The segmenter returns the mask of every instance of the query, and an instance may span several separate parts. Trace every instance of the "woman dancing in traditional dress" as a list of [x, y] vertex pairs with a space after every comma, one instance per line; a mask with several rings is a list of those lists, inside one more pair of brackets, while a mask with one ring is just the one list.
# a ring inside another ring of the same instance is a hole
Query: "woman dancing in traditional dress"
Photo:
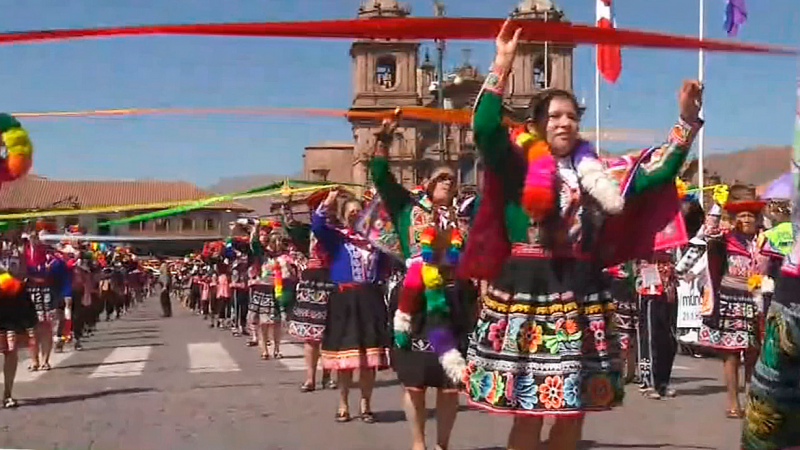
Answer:
[[711, 296], [706, 298], [714, 301], [710, 306], [707, 301], [702, 308], [704, 315], [699, 335], [699, 345], [712, 349], [722, 354], [728, 399], [727, 418], [743, 417], [739, 401], [739, 369], [740, 353], [745, 353], [745, 384], [749, 384], [750, 376], [760, 348], [759, 313], [756, 298], [761, 285], [758, 281], [765, 271], [768, 257], [761, 255], [757, 244], [758, 224], [757, 219], [766, 202], [756, 200], [755, 188], [735, 184], [730, 190], [729, 198], [724, 208], [733, 219], [734, 229], [727, 231], [706, 229], [709, 274], [711, 279]]
[[800, 416], [800, 325], [800, 271], [797, 264], [800, 259], [800, 239], [796, 239], [794, 248], [790, 250], [776, 279], [774, 296], [766, 317], [763, 344], [747, 395], [746, 409], [741, 441], [743, 450], [774, 450], [796, 448], [800, 445], [800, 428], [797, 423]]
[[251, 250], [255, 259], [256, 277], [250, 284], [250, 297], [249, 312], [251, 320], [251, 325], [256, 325], [253, 330], [258, 337], [258, 341], [261, 351], [261, 359], [269, 359], [268, 348], [269, 336], [271, 335], [273, 346], [273, 357], [279, 359], [283, 357], [280, 351], [280, 347], [282, 324], [282, 313], [293, 294], [292, 288], [297, 279], [297, 264], [288, 250], [287, 243], [288, 236], [283, 228], [278, 224], [273, 224], [267, 228], [259, 224], [254, 227], [251, 242]]
[[363, 238], [352, 231], [361, 208], [360, 202], [353, 200], [345, 201], [342, 206], [341, 216], [346, 228], [336, 229], [327, 216], [339, 193], [333, 190], [312, 215], [312, 231], [319, 240], [328, 256], [330, 280], [337, 286], [329, 298], [325, 328], [322, 339], [321, 352], [323, 368], [337, 371], [340, 396], [336, 420], [340, 422], [350, 421], [348, 394], [354, 370], [358, 369], [361, 392], [360, 412], [362, 421], [373, 424], [374, 418], [371, 409], [371, 399], [376, 369], [388, 368], [388, 348], [390, 341], [387, 325], [387, 313], [382, 290], [378, 283], [381, 254]]
[[[424, 192], [417, 197], [400, 185], [389, 170], [388, 156], [397, 122], [385, 121], [376, 139], [375, 154], [370, 163], [372, 178], [397, 232], [408, 271], [404, 280], [393, 292], [391, 303], [395, 341], [392, 351], [392, 364], [404, 389], [404, 405], [411, 428], [413, 450], [425, 450], [426, 388], [437, 388], [437, 449], [447, 449], [458, 409], [458, 384], [464, 367], [463, 356], [466, 352], [469, 333], [471, 329], [477, 290], [472, 281], [455, 280], [455, 267], [470, 222], [460, 221], [454, 198], [457, 191], [455, 173], [445, 164], [432, 172]], [[446, 329], [454, 339], [454, 353], [446, 354], [447, 349], [435, 348], [440, 343], [436, 341], [437, 328]], [[438, 286], [425, 287], [422, 272], [434, 269], [439, 271]], [[442, 300], [440, 314], [435, 311], [435, 300]]]
[[[514, 133], [514, 149], [502, 121], [504, 89], [515, 58], [520, 30], [514, 31], [508, 21], [498, 36], [496, 59], [477, 101], [473, 124], [476, 143], [486, 165], [485, 186], [461, 268], [464, 276], [473, 276], [478, 269], [499, 263], [502, 267], [489, 286], [469, 350], [465, 383], [471, 404], [490, 411], [515, 415], [508, 442], [508, 449], [535, 449], [538, 445], [544, 417], [556, 417], [549, 438], [549, 449], [575, 449], [580, 435], [585, 411], [606, 410], [620, 404], [624, 393], [621, 372], [619, 335], [613, 330], [613, 304], [601, 268], [631, 258], [620, 254], [621, 261], [606, 260], [604, 253], [615, 250], [614, 244], [644, 235], [644, 229], [602, 239], [597, 235], [606, 217], [623, 212], [622, 219], [639, 222], [630, 211], [657, 207], [652, 202], [632, 201], [649, 190], [654, 195], [667, 191], [686, 158], [693, 139], [702, 123], [698, 116], [703, 88], [696, 81], [685, 81], [679, 94], [680, 120], [672, 129], [667, 143], [641, 152], [638, 165], [626, 181], [625, 196], [605, 171], [592, 146], [579, 138], [580, 107], [571, 92], [555, 89], [544, 90], [534, 100], [527, 128]], [[673, 190], [671, 201], [678, 202]]]
[[[304, 342], [304, 359], [306, 367], [306, 379], [299, 389], [303, 392], [314, 392], [317, 368], [320, 355], [320, 348], [327, 315], [327, 305], [331, 294], [337, 287], [330, 281], [329, 270], [329, 259], [316, 237], [311, 232], [309, 248], [309, 257], [305, 268], [302, 272], [296, 291], [296, 302], [290, 311], [288, 323], [288, 334]], [[323, 368], [322, 381], [322, 388], [336, 389], [336, 383], [330, 380], [330, 370]], [[313, 210], [322, 201], [316, 196], [312, 196], [309, 200], [309, 207]]]

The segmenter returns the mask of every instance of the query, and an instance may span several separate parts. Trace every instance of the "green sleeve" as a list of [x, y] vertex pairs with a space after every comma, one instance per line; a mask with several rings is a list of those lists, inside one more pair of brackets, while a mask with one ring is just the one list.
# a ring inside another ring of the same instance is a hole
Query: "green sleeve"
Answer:
[[488, 168], [498, 173], [502, 173], [510, 146], [507, 131], [502, 122], [502, 97], [494, 92], [485, 90], [477, 100], [473, 118], [474, 139], [479, 152]]
[[405, 208], [412, 203], [411, 193], [399, 183], [389, 169], [389, 163], [387, 158], [382, 156], [374, 156], [369, 163], [372, 178], [376, 188], [394, 221]]
[[702, 126], [702, 122], [690, 124], [680, 119], [670, 132], [667, 142], [651, 153], [647, 161], [642, 163], [635, 174], [631, 186], [631, 195], [635, 195], [664, 184], [673, 181], [678, 174], [687, 157], [696, 134]]
[[256, 232], [251, 235], [250, 246], [251, 251], [254, 256], [259, 257], [264, 254], [264, 250], [258, 238], [258, 232]]

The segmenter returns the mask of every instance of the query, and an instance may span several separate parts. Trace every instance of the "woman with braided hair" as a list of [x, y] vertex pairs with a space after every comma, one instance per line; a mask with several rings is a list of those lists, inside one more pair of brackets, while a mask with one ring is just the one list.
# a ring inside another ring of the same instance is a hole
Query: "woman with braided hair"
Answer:
[[[591, 144], [579, 138], [580, 108], [574, 96], [566, 90], [548, 89], [536, 95], [526, 127], [509, 132], [503, 124], [503, 95], [515, 58], [520, 32], [506, 22], [496, 41], [497, 51], [493, 66], [476, 103], [473, 122], [475, 140], [486, 167], [483, 192], [459, 270], [461, 276], [491, 280], [468, 351], [464, 382], [471, 406], [515, 416], [507, 447], [514, 450], [538, 448], [544, 416], [556, 418], [549, 436], [549, 449], [575, 449], [581, 434], [584, 412], [610, 409], [620, 404], [624, 395], [618, 334], [613, 327], [613, 303], [602, 268], [634, 258], [643, 250], [652, 251], [652, 238], [674, 218], [679, 208], [674, 180], [702, 123], [699, 117], [702, 89], [697, 81], [685, 81], [679, 95], [680, 119], [663, 145], [646, 149], [634, 157], [620, 182], [608, 171]], [[647, 196], [669, 195], [669, 203], [660, 204]]]

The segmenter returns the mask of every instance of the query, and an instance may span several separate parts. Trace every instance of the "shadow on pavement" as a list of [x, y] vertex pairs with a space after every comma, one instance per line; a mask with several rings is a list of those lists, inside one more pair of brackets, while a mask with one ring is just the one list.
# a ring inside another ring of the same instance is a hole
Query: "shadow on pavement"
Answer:
[[191, 386], [191, 390], [202, 389], [210, 389], [227, 388], [250, 387], [259, 387], [265, 385], [262, 383], [233, 383], [231, 384], [223, 384], [205, 385], [201, 385]]
[[399, 386], [400, 384], [399, 380], [395, 378], [391, 378], [393, 379], [376, 380], [373, 387], [377, 388], [382, 387], [386, 387]]
[[701, 396], [722, 393], [726, 392], [726, 387], [721, 385], [705, 385], [697, 388], [689, 389], [677, 389], [677, 396]]
[[[377, 423], [394, 423], [407, 421], [404, 410], [389, 410], [387, 411], [373, 411], [374, 418]], [[436, 411], [435, 408], [426, 408], [426, 420], [434, 419]], [[469, 407], [465, 405], [459, 405], [458, 412], [471, 411]]]
[[103, 366], [109, 366], [125, 364], [136, 363], [145, 363], [149, 361], [146, 359], [142, 359], [138, 360], [130, 360], [111, 362], [105, 363], [101, 362], [89, 363], [76, 364], [59, 366], [52, 368], [52, 370], [75, 369], [86, 368], [93, 368]]
[[114, 389], [86, 394], [70, 395], [55, 397], [44, 397], [24, 400], [20, 403], [20, 407], [37, 406], [68, 403], [106, 397], [116, 395], [137, 394], [142, 393], [157, 392], [156, 388], [126, 388], [124, 389]]
[[671, 377], [669, 381], [670, 385], [680, 384], [699, 381], [716, 381], [716, 379], [707, 377], [694, 377], [689, 376], [685, 377]]

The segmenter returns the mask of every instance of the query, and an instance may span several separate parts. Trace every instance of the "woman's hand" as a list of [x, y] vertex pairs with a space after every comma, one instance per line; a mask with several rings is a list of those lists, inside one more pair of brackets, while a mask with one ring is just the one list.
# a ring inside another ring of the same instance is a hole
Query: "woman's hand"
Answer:
[[699, 114], [702, 107], [703, 86], [698, 80], [684, 80], [679, 92], [679, 104], [680, 116], [683, 120], [692, 123], [699, 121]]
[[373, 154], [379, 156], [388, 157], [389, 150], [396, 131], [398, 127], [398, 121], [401, 115], [401, 109], [398, 107], [391, 118], [386, 118], [382, 120], [381, 126], [380, 130], [376, 133], [376, 141]]
[[522, 29], [518, 27], [514, 29], [509, 19], [507, 19], [496, 39], [496, 54], [494, 62], [495, 67], [502, 69], [503, 73], [507, 73], [511, 70], [516, 54], [518, 42]]
[[333, 190], [328, 193], [328, 195], [323, 202], [323, 206], [326, 208], [330, 207], [335, 201], [339, 193], [338, 190]]

